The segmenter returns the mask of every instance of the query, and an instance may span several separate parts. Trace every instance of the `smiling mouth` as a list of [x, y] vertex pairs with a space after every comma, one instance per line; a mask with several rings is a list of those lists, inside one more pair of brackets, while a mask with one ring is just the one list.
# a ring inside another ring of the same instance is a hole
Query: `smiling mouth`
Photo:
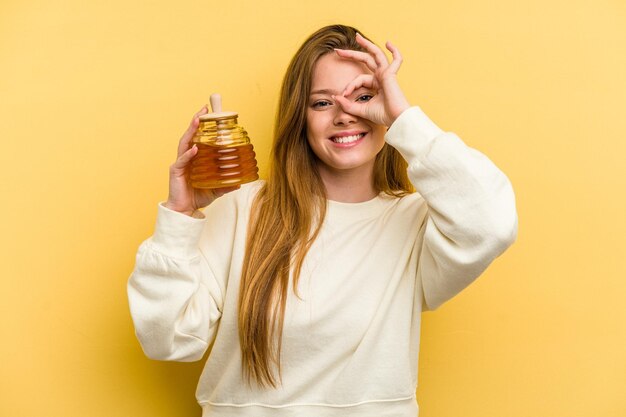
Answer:
[[343, 144], [355, 142], [357, 141], [366, 135], [366, 133], [361, 133], [355, 135], [336, 137], [331, 137], [330, 139], [335, 143], [341, 143]]

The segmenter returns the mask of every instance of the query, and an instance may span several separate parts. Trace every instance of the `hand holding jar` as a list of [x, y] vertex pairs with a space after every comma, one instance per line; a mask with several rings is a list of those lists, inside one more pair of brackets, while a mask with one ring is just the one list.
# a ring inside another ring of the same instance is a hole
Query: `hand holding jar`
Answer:
[[214, 113], [208, 113], [208, 109], [205, 105], [193, 118], [187, 130], [180, 139], [176, 162], [170, 166], [169, 185], [169, 195], [165, 207], [191, 216], [196, 210], [208, 205], [217, 198], [228, 192], [238, 189], [241, 184], [258, 180], [258, 171], [254, 152], [246, 131], [237, 124], [237, 112], [221, 112], [221, 96], [213, 94], [210, 100]]

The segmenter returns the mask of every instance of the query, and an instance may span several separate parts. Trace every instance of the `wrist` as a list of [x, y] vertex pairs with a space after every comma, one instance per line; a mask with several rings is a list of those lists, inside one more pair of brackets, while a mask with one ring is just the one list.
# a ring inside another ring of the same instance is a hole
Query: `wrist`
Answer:
[[395, 109], [390, 112], [390, 120], [388, 126], [389, 128], [397, 119], [397, 118], [401, 116], [404, 111], [405, 111], [411, 107], [409, 103], [407, 102], [406, 102], [401, 105], [396, 107]]
[[193, 217], [193, 215], [196, 210], [194, 209], [178, 207], [177, 205], [169, 201], [164, 202], [162, 206], [172, 211], [175, 211], [179, 213], [184, 214], [190, 217]]

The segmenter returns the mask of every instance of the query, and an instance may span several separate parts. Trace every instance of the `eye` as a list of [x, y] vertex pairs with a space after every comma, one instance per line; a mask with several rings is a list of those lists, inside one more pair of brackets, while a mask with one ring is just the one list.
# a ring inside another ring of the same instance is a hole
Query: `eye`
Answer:
[[326, 100], [318, 100], [312, 104], [312, 107], [315, 109], [321, 109], [327, 107], [332, 104], [330, 101]]
[[361, 102], [366, 102], [371, 100], [374, 96], [371, 94], [363, 94], [359, 96], [358, 96], [356, 100], [356, 101]]

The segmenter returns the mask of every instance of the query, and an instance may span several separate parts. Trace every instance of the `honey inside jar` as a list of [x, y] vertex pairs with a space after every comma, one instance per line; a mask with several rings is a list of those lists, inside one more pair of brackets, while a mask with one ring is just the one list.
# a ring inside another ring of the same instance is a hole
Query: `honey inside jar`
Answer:
[[237, 112], [221, 112], [221, 96], [213, 94], [210, 101], [213, 112], [200, 117], [200, 124], [192, 141], [198, 148], [198, 152], [192, 161], [189, 176], [192, 187], [204, 189], [209, 189], [233, 186], [258, 180], [258, 169], [254, 150], [246, 131], [237, 124]]
[[224, 146], [199, 143], [198, 145], [198, 152], [193, 160], [190, 175], [192, 186], [196, 188], [218, 188], [236, 185], [254, 181], [258, 179], [258, 169], [252, 144], [237, 145], [231, 146]]

